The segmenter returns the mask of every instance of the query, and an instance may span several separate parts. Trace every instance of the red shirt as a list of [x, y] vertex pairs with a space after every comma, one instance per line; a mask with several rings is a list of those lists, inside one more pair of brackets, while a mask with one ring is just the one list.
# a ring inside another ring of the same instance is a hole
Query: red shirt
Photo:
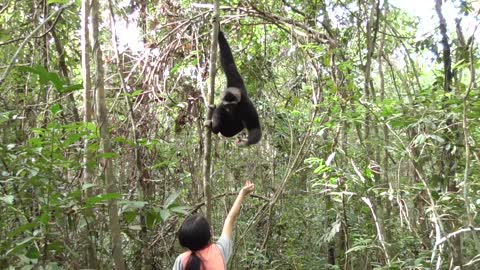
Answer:
[[[203, 264], [202, 270], [225, 270], [225, 265], [223, 256], [219, 248], [216, 244], [212, 243], [205, 248], [201, 250], [195, 252], [196, 254], [201, 260]], [[182, 263], [182, 268], [186, 270], [186, 264], [191, 254], [191, 251], [187, 251], [180, 255]]]

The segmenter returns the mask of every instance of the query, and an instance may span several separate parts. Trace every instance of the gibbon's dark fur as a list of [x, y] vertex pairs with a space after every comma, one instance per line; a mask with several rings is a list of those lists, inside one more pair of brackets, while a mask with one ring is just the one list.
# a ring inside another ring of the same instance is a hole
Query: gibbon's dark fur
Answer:
[[213, 111], [211, 126], [212, 132], [216, 134], [220, 133], [226, 137], [231, 137], [237, 134], [246, 128], [248, 132], [248, 138], [237, 143], [240, 147], [258, 143], [262, 135], [258, 114], [253, 104], [249, 98], [242, 78], [237, 69], [231, 50], [223, 32], [219, 31], [218, 37], [218, 41], [220, 52], [221, 65], [226, 77], [227, 83], [227, 88], [222, 92], [220, 104]]

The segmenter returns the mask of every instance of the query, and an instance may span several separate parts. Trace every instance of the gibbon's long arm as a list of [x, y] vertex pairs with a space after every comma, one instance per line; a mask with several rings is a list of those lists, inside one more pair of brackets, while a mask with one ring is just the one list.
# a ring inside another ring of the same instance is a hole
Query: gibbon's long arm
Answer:
[[221, 65], [226, 77], [227, 81], [227, 87], [236, 87], [240, 89], [245, 90], [243, 79], [239, 73], [234, 60], [231, 50], [227, 41], [222, 31], [219, 31], [218, 36], [218, 42], [220, 51], [220, 55]]

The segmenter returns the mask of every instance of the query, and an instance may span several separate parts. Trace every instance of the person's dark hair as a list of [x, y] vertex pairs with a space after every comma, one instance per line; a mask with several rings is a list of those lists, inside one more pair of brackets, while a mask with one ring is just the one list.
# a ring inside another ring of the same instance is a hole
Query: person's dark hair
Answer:
[[211, 233], [210, 226], [206, 218], [199, 214], [195, 214], [187, 218], [183, 223], [179, 231], [178, 237], [180, 244], [184, 247], [188, 248], [192, 253], [188, 260], [186, 264], [185, 270], [200, 270], [202, 263], [201, 259], [197, 256], [196, 251], [200, 250], [206, 247], [210, 242], [211, 237]]

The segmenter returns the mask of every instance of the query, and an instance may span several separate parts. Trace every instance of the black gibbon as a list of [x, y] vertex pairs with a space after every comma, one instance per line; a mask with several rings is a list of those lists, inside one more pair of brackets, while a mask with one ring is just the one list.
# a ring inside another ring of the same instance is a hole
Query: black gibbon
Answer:
[[222, 92], [220, 104], [213, 110], [212, 121], [206, 124], [209, 124], [213, 133], [218, 134], [219, 132], [226, 137], [231, 137], [237, 134], [246, 128], [248, 132], [248, 138], [240, 140], [236, 144], [240, 146], [246, 146], [258, 143], [262, 135], [258, 114], [253, 104], [249, 98], [242, 78], [237, 69], [231, 50], [223, 32], [219, 31], [218, 37], [218, 41], [220, 52], [221, 65], [226, 77], [227, 83], [227, 88]]

